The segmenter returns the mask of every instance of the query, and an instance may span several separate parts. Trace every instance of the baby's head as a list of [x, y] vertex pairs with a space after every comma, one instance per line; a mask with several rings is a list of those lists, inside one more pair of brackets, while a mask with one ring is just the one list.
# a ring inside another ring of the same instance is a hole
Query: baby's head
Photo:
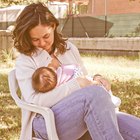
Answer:
[[96, 74], [93, 76], [93, 80], [98, 81], [102, 76], [100, 74]]
[[34, 89], [38, 92], [40, 92], [44, 93], [49, 91], [53, 89], [54, 89], [54, 88], [57, 84], [57, 76], [54, 70], [50, 68], [46, 67], [41, 67], [39, 68], [33, 73], [32, 78], [32, 85]]

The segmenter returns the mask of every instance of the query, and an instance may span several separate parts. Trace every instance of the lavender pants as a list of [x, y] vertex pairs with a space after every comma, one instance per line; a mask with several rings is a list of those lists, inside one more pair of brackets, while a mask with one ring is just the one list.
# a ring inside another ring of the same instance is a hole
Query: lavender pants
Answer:
[[[76, 91], [69, 96], [65, 98], [61, 101], [52, 107], [53, 112], [54, 112], [57, 131], [60, 140], [78, 140], [76, 139], [85, 140], [136, 140], [140, 140], [140, 119], [123, 113], [115, 113], [114, 105], [112, 104], [110, 96], [106, 92], [102, 87], [96, 86], [90, 86]], [[45, 126], [44, 119], [40, 114], [37, 114], [33, 121], [33, 130], [36, 136], [37, 137], [44, 140], [47, 140], [47, 135]], [[119, 127], [118, 129], [118, 125], [119, 123]]]

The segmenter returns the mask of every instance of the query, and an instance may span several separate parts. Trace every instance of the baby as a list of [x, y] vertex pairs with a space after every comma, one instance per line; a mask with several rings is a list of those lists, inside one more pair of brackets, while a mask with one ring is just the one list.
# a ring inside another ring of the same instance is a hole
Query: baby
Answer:
[[83, 72], [81, 72], [79, 67], [77, 65], [71, 64], [69, 65], [62, 65], [56, 70], [52, 67], [41, 67], [39, 68], [33, 73], [32, 78], [32, 85], [33, 87], [36, 91], [44, 93], [49, 91], [53, 89], [57, 86], [61, 85], [63, 83], [68, 81], [73, 78], [75, 78], [83, 74], [81, 73]]
[[49, 91], [55, 88], [57, 84], [57, 75], [55, 71], [51, 68], [47, 67], [41, 67], [39, 68], [33, 73], [32, 78], [32, 85], [34, 89], [38, 92], [40, 92], [44, 93]]
[[[54, 69], [54, 67], [41, 67], [39, 68], [33, 73], [32, 78], [32, 85], [34, 89], [38, 92], [44, 93], [49, 91], [62, 84], [72, 79], [83, 75], [83, 74], [78, 66], [74, 64], [69, 64], [71, 65], [62, 65], [57, 68], [59, 69]], [[117, 97], [112, 94], [111, 90], [107, 92], [110, 94], [113, 104], [114, 102], [115, 107], [119, 107], [121, 103], [121, 102], [120, 98]], [[96, 82], [101, 83], [100, 79], [101, 77], [101, 75], [98, 74], [94, 75], [94, 76], [92, 80], [94, 81], [98, 81]], [[104, 85], [102, 83], [102, 87], [105, 89]]]
[[[112, 101], [115, 106], [115, 107], [119, 107], [121, 103], [121, 99], [120, 98], [113, 95], [111, 90], [109, 90], [108, 93], [110, 94], [111, 98]], [[100, 81], [100, 79], [101, 75], [99, 74], [97, 74], [93, 76], [93, 80], [101, 82]], [[105, 90], [104, 86], [103, 87]]]

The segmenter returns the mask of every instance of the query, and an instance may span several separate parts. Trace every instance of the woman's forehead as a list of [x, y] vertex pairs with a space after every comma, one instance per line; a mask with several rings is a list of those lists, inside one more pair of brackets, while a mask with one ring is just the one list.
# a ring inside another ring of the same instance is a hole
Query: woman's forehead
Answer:
[[30, 36], [33, 38], [37, 38], [42, 37], [47, 34], [50, 34], [52, 30], [52, 27], [47, 25], [42, 25], [40, 24], [36, 26], [29, 31]]

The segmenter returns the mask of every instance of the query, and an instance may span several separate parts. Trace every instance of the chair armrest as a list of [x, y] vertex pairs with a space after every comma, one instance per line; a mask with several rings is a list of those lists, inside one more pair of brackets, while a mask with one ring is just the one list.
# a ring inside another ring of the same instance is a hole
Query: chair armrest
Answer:
[[25, 102], [25, 101], [20, 100], [16, 100], [16, 104], [21, 108], [32, 112], [38, 113], [40, 114], [44, 117], [45, 121], [47, 127], [46, 127], [48, 134], [48, 136], [49, 140], [59, 140], [56, 129], [55, 124], [55, 120], [53, 112], [50, 108], [46, 107], [44, 107], [37, 105]]
[[45, 123], [47, 131], [48, 137], [49, 140], [59, 140], [58, 136], [57, 135], [55, 124], [55, 121], [53, 112], [50, 108], [46, 107], [44, 107], [33, 104], [28, 103], [20, 99], [17, 94], [17, 89], [19, 88], [15, 73], [15, 69], [14, 69], [9, 73], [8, 78], [8, 80], [10, 93], [12, 97], [15, 101], [18, 106], [23, 109], [33, 112], [41, 114], [44, 118], [45, 119]]

